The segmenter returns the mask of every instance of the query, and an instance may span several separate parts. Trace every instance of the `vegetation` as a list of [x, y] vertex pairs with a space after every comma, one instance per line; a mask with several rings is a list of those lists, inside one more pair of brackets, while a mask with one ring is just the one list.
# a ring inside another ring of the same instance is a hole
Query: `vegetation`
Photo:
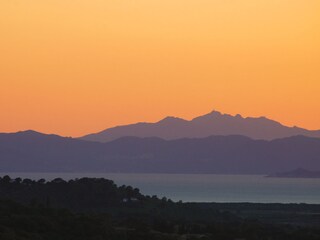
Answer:
[[289, 240], [302, 239], [320, 239], [320, 205], [292, 204], [251, 204], [190, 203], [174, 202], [166, 198], [160, 199], [155, 196], [143, 196], [138, 189], [127, 186], [117, 187], [112, 181], [104, 179], [88, 178], [66, 181], [58, 178], [49, 182], [43, 180], [35, 181], [28, 179], [15, 179], [5, 176], [0, 181], [0, 239], [6, 240], [54, 240], [58, 239], [65, 240], [81, 239], [92, 240], [117, 240], [166, 239], [171, 240], [194, 239], [222, 239], [269, 239]]

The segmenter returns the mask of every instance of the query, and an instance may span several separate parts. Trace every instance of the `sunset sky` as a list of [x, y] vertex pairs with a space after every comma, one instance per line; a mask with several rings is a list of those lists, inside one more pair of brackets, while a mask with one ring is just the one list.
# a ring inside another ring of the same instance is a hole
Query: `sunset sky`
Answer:
[[215, 109], [227, 113], [248, 116], [266, 116], [290, 126], [296, 125], [310, 129], [320, 129], [320, 0], [27, 0], [0, 0], [0, 132], [11, 132], [29, 129], [66, 136], [78, 136], [102, 130], [108, 127], [142, 121], [157, 121], [168, 115], [190, 119]]

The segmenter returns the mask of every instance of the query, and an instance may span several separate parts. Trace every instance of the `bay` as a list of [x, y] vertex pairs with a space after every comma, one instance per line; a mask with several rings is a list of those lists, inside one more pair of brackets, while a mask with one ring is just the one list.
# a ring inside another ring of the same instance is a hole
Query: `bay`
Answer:
[[129, 185], [139, 188], [142, 193], [150, 196], [155, 195], [159, 197], [166, 197], [176, 201], [182, 200], [184, 202], [240, 202], [263, 203], [297, 203], [320, 204], [320, 179], [284, 178], [267, 178], [261, 175], [227, 175], [205, 174], [145, 174], [105, 173], [30, 173], [20, 172], [18, 173], [1, 173], [0, 176], [8, 175], [12, 178], [20, 177], [36, 180], [43, 178], [47, 180], [52, 180], [59, 177], [67, 180], [85, 177], [105, 178], [113, 180], [118, 185]]

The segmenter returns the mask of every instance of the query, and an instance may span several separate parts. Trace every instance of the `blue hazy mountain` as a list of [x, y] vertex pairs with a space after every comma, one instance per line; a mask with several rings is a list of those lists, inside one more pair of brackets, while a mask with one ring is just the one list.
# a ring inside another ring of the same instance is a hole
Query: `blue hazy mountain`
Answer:
[[269, 141], [265, 140], [254, 140], [247, 137], [234, 135], [230, 136], [212, 136], [204, 138], [186, 138], [174, 140], [165, 140], [154, 137], [150, 138], [128, 137], [121, 138], [107, 143], [94, 142], [62, 137], [55, 135], [47, 135], [32, 131], [14, 133], [6, 133], [0, 134], [0, 168], [2, 172], [11, 171], [32, 171], [37, 172], [50, 171], [77, 172], [110, 172], [167, 173], [214, 173], [247, 174], [267, 174], [300, 168], [320, 170], [320, 139], [301, 136], [297, 136]]
[[168, 140], [183, 138], [202, 138], [214, 135], [220, 135], [224, 136], [231, 135], [241, 135], [249, 137], [253, 139], [273, 140], [273, 139], [289, 137], [299, 135], [303, 135], [311, 137], [316, 137], [320, 138], [320, 131], [313, 131], [295, 127], [288, 127], [283, 125], [278, 122], [263, 117], [255, 118], [250, 117], [244, 118], [240, 115], [233, 116], [215, 111], [203, 116], [197, 117], [189, 121], [180, 118], [172, 117], [168, 117], [156, 123], [139, 123], [128, 125], [113, 127], [97, 133], [87, 135], [79, 139], [101, 142], [108, 142], [125, 136], [148, 137], [157, 137]]

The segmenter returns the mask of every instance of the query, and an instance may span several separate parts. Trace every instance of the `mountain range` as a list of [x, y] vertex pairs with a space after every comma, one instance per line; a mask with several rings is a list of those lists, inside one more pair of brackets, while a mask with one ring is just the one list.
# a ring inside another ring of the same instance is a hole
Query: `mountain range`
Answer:
[[124, 137], [105, 143], [86, 141], [79, 139], [61, 137], [56, 135], [48, 135], [32, 131], [26, 131], [15, 133], [0, 133], [0, 166], [1, 172], [15, 172], [19, 171], [30, 172], [112, 172], [135, 173], [209, 173], [232, 174], [268, 174], [297, 168], [320, 169], [320, 139], [303, 136], [297, 136], [273, 140], [255, 140], [248, 137], [236, 135], [222, 136], [211, 136], [203, 138], [183, 138], [175, 140], [167, 140], [155, 137], [144, 138], [136, 137]]
[[253, 139], [272, 140], [280, 138], [284, 138], [294, 136], [301, 135], [320, 138], [320, 130], [309, 130], [297, 127], [291, 127], [285, 126], [273, 120], [263, 117], [256, 118], [250, 117], [244, 118], [240, 115], [233, 116], [228, 114], [223, 114], [217, 111], [212, 111], [211, 113], [197, 117], [189, 121], [180, 118], [172, 117], [167, 117], [156, 123], [147, 123], [143, 122], [110, 128], [97, 133], [87, 135], [79, 138], [83, 140], [101, 142], [108, 142], [122, 137], [131, 136], [146, 138], [144, 137], [158, 137], [166, 140], [170, 140], [184, 138], [202, 138], [214, 135], [228, 136], [229, 135], [239, 135], [246, 136]]

